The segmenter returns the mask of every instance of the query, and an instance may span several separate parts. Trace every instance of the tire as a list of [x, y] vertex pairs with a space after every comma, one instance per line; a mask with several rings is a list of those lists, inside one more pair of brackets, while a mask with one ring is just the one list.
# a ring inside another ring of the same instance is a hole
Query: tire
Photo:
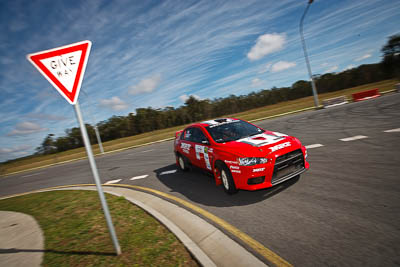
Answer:
[[183, 155], [178, 154], [177, 157], [177, 161], [179, 169], [180, 170], [185, 172], [189, 170], [188, 166], [188, 162], [185, 157], [181, 156]]
[[221, 170], [221, 178], [223, 187], [225, 192], [230, 195], [234, 194], [238, 192], [238, 190], [235, 185], [232, 175], [230, 171], [227, 167], [228, 166], [223, 166]]

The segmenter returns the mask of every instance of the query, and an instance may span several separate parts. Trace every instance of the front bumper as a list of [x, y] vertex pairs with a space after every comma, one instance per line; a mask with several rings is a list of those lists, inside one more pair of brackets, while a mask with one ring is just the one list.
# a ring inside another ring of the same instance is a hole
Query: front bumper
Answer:
[[268, 163], [251, 166], [245, 166], [235, 167], [231, 166], [231, 172], [237, 188], [247, 190], [256, 190], [274, 186], [297, 176], [305, 172], [309, 168], [309, 164], [306, 160], [306, 151], [304, 147], [303, 148], [286, 153], [273, 155]]

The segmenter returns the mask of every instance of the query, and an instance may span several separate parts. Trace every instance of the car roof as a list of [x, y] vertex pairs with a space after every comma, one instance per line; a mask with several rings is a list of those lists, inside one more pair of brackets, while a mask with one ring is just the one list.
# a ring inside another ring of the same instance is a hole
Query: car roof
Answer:
[[204, 127], [212, 126], [216, 126], [228, 123], [230, 123], [235, 121], [239, 121], [239, 119], [233, 118], [218, 118], [220, 119], [215, 119], [201, 122], [197, 124], [200, 125]]

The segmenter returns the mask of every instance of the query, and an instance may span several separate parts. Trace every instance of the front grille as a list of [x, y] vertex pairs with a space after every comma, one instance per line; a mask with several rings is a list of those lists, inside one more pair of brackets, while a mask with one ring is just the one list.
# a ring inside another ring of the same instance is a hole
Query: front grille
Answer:
[[273, 175], [271, 181], [272, 184], [276, 184], [292, 177], [300, 173], [304, 170], [304, 157], [301, 148], [297, 150], [293, 151], [276, 158]]

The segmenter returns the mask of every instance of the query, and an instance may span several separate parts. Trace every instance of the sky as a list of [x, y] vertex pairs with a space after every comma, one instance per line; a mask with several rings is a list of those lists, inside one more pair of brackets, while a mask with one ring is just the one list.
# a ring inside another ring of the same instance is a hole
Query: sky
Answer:
[[[0, 162], [32, 154], [49, 133], [62, 137], [68, 128], [79, 127], [73, 108], [32, 65], [25, 57], [29, 54], [85, 40], [93, 42], [79, 97], [79, 101], [85, 122], [93, 124], [114, 116], [125, 116], [139, 108], [145, 107], [164, 108], [168, 106], [180, 107], [191, 94], [198, 99], [212, 99], [278, 87], [290, 86], [298, 80], [309, 80], [299, 34], [299, 21], [307, 5], [308, 0], [237, 0], [207, 1], [177, 0], [171, 1], [103, 0], [69, 1], [55, 0], [0, 0]], [[304, 22], [304, 34], [313, 74], [338, 72], [364, 64], [375, 63], [381, 60], [381, 49], [390, 36], [400, 32], [400, 0], [315, 0], [311, 5]]]

